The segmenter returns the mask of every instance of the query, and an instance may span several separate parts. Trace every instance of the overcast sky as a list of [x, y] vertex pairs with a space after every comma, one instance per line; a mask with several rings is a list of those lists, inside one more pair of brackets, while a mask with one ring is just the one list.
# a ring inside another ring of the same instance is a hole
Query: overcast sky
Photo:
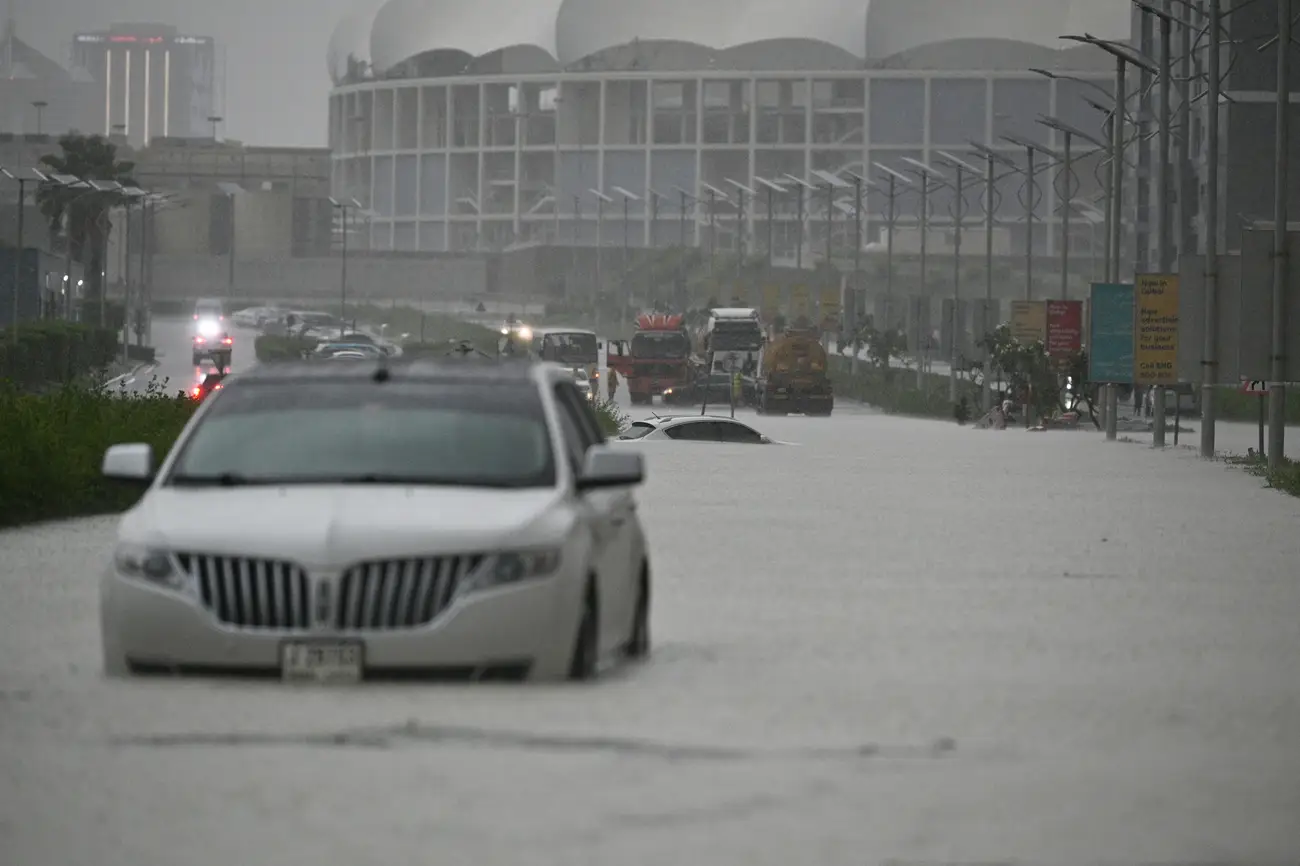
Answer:
[[330, 86], [325, 59], [328, 40], [337, 21], [353, 6], [352, 0], [220, 0], [214, 3], [195, 0], [7, 0], [14, 5], [20, 38], [66, 66], [74, 33], [102, 29], [114, 23], [136, 22], [170, 24], [195, 35], [214, 36], [227, 61], [226, 106], [217, 106], [227, 119], [221, 135], [250, 143], [295, 146], [326, 146], [327, 99]]

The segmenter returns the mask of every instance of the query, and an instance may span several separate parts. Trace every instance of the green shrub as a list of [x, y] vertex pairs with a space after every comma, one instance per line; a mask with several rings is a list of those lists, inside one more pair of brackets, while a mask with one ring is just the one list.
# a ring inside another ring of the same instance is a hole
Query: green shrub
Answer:
[[140, 492], [106, 480], [101, 475], [102, 458], [107, 447], [121, 442], [148, 442], [159, 456], [167, 453], [195, 409], [195, 402], [181, 397], [164, 395], [159, 387], [144, 395], [116, 394], [69, 385], [48, 393], [30, 395], [10, 385], [0, 387], [0, 486], [0, 528], [38, 521], [120, 511], [132, 506]]
[[96, 370], [104, 369], [112, 363], [118, 353], [118, 337], [111, 330], [58, 320], [48, 320], [29, 323], [19, 327], [16, 341], [12, 329], [0, 330], [0, 382], [7, 381], [22, 390], [37, 390], [51, 385], [73, 382]]
[[1229, 457], [1227, 462], [1241, 466], [1253, 475], [1264, 479], [1269, 487], [1292, 496], [1300, 497], [1300, 462], [1285, 458], [1280, 468], [1276, 470], [1269, 469], [1267, 458], [1258, 454], [1246, 457]]
[[[851, 374], [851, 358], [832, 358], [829, 372], [836, 397], [860, 401], [889, 413], [933, 418], [952, 419], [954, 406], [949, 397], [949, 376], [927, 373], [922, 375], [922, 387], [918, 389], [916, 371], [896, 367], [885, 371], [860, 361], [858, 375]], [[975, 414], [980, 398], [978, 386], [964, 378], [959, 380], [959, 396], [966, 395]]]
[[[1236, 387], [1224, 387], [1217, 390], [1216, 401], [1219, 419], [1229, 421], [1258, 422], [1260, 396], [1241, 393]], [[1300, 425], [1300, 389], [1290, 387], [1286, 396], [1286, 424], [1291, 425]]]
[[598, 399], [594, 403], [594, 408], [602, 430], [606, 436], [614, 437], [621, 433], [629, 421], [628, 416], [621, 411], [615, 402]]
[[266, 335], [256, 337], [254, 345], [256, 358], [260, 362], [273, 362], [295, 360], [301, 360], [305, 352], [309, 352], [317, 346], [317, 340], [284, 336]]

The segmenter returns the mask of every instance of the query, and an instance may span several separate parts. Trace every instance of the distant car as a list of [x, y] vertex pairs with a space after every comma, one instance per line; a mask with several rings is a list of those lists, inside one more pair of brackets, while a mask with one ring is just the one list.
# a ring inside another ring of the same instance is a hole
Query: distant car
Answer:
[[273, 320], [283, 313], [277, 308], [261, 306], [247, 308], [234, 312], [231, 316], [231, 321], [240, 327], [253, 328], [260, 328], [267, 322]]
[[231, 366], [233, 354], [233, 338], [227, 333], [223, 333], [210, 337], [201, 333], [195, 335], [192, 340], [192, 362], [196, 367], [205, 361], [210, 361], [219, 368], [224, 369]]
[[743, 423], [727, 417], [706, 415], [691, 415], [687, 416], [659, 416], [634, 422], [619, 436], [619, 440], [664, 440], [758, 444], [773, 444], [771, 439]]
[[196, 302], [193, 314], [193, 322], [196, 335], [209, 339], [217, 337], [224, 329], [225, 317], [222, 302], [215, 299], [200, 299]]
[[277, 674], [287, 681], [333, 681], [456, 674], [473, 678], [592, 679], [605, 661], [644, 659], [650, 648], [651, 570], [633, 490], [644, 478], [643, 455], [607, 445], [596, 415], [563, 371], [550, 365], [442, 360], [396, 361], [388, 365], [296, 363], [263, 366], [225, 381], [222, 392], [203, 403], [159, 467], [148, 443], [114, 445], [103, 455], [103, 475], [145, 488], [140, 500], [120, 518], [115, 549], [104, 564], [100, 597], [102, 650], [106, 674], [165, 673]]
[[386, 354], [380, 347], [369, 343], [358, 343], [350, 342], [329, 342], [318, 345], [313, 351], [313, 355], [317, 357], [330, 357], [341, 352], [355, 353], [372, 359], [382, 357]]

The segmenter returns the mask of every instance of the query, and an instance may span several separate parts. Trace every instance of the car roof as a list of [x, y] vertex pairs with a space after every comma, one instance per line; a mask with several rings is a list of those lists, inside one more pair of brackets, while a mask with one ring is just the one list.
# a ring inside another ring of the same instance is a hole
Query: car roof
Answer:
[[553, 327], [535, 328], [532, 331], [534, 337], [542, 337], [550, 335], [554, 335], [567, 334], [597, 336], [595, 331], [581, 328], [571, 327]]
[[366, 364], [330, 365], [308, 360], [264, 363], [242, 373], [239, 378], [242, 382], [271, 384], [304, 383], [316, 381], [345, 382], [373, 380], [378, 370], [383, 369], [391, 381], [520, 384], [535, 384], [556, 381], [571, 381], [571, 376], [556, 365], [538, 363], [524, 360], [470, 357], [454, 357], [436, 358], [377, 358]]
[[729, 423], [741, 426], [748, 427], [744, 422], [725, 416], [707, 414], [703, 415], [693, 414], [689, 415], [661, 415], [635, 421], [633, 423], [641, 423], [656, 427], [704, 421]]

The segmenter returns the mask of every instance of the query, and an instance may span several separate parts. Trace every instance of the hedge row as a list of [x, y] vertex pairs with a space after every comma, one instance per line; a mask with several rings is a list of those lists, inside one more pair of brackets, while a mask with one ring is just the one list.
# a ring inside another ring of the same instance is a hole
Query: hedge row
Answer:
[[4, 329], [0, 334], [0, 382], [6, 381], [20, 389], [37, 390], [56, 384], [69, 383], [112, 364], [119, 350], [118, 334], [108, 329], [56, 320], [49, 320], [20, 325], [15, 339], [13, 329]]
[[131, 506], [140, 492], [108, 481], [101, 476], [101, 462], [106, 448], [120, 442], [149, 442], [159, 455], [167, 453], [197, 405], [183, 396], [113, 394], [71, 385], [43, 394], [24, 393], [12, 385], [0, 386], [0, 502], [0, 526], [12, 526], [38, 521], [120, 511]]
[[[954, 407], [950, 397], [950, 384], [948, 375], [924, 373], [921, 378], [921, 388], [917, 387], [917, 373], [913, 370], [898, 368], [881, 370], [865, 362], [859, 362], [857, 376], [851, 372], [851, 359], [832, 357], [829, 371], [836, 397], [859, 401], [880, 409], [888, 413], [933, 418], [952, 419]], [[967, 396], [973, 415], [977, 413], [981, 397], [979, 387], [965, 379], [959, 379], [959, 394]]]

